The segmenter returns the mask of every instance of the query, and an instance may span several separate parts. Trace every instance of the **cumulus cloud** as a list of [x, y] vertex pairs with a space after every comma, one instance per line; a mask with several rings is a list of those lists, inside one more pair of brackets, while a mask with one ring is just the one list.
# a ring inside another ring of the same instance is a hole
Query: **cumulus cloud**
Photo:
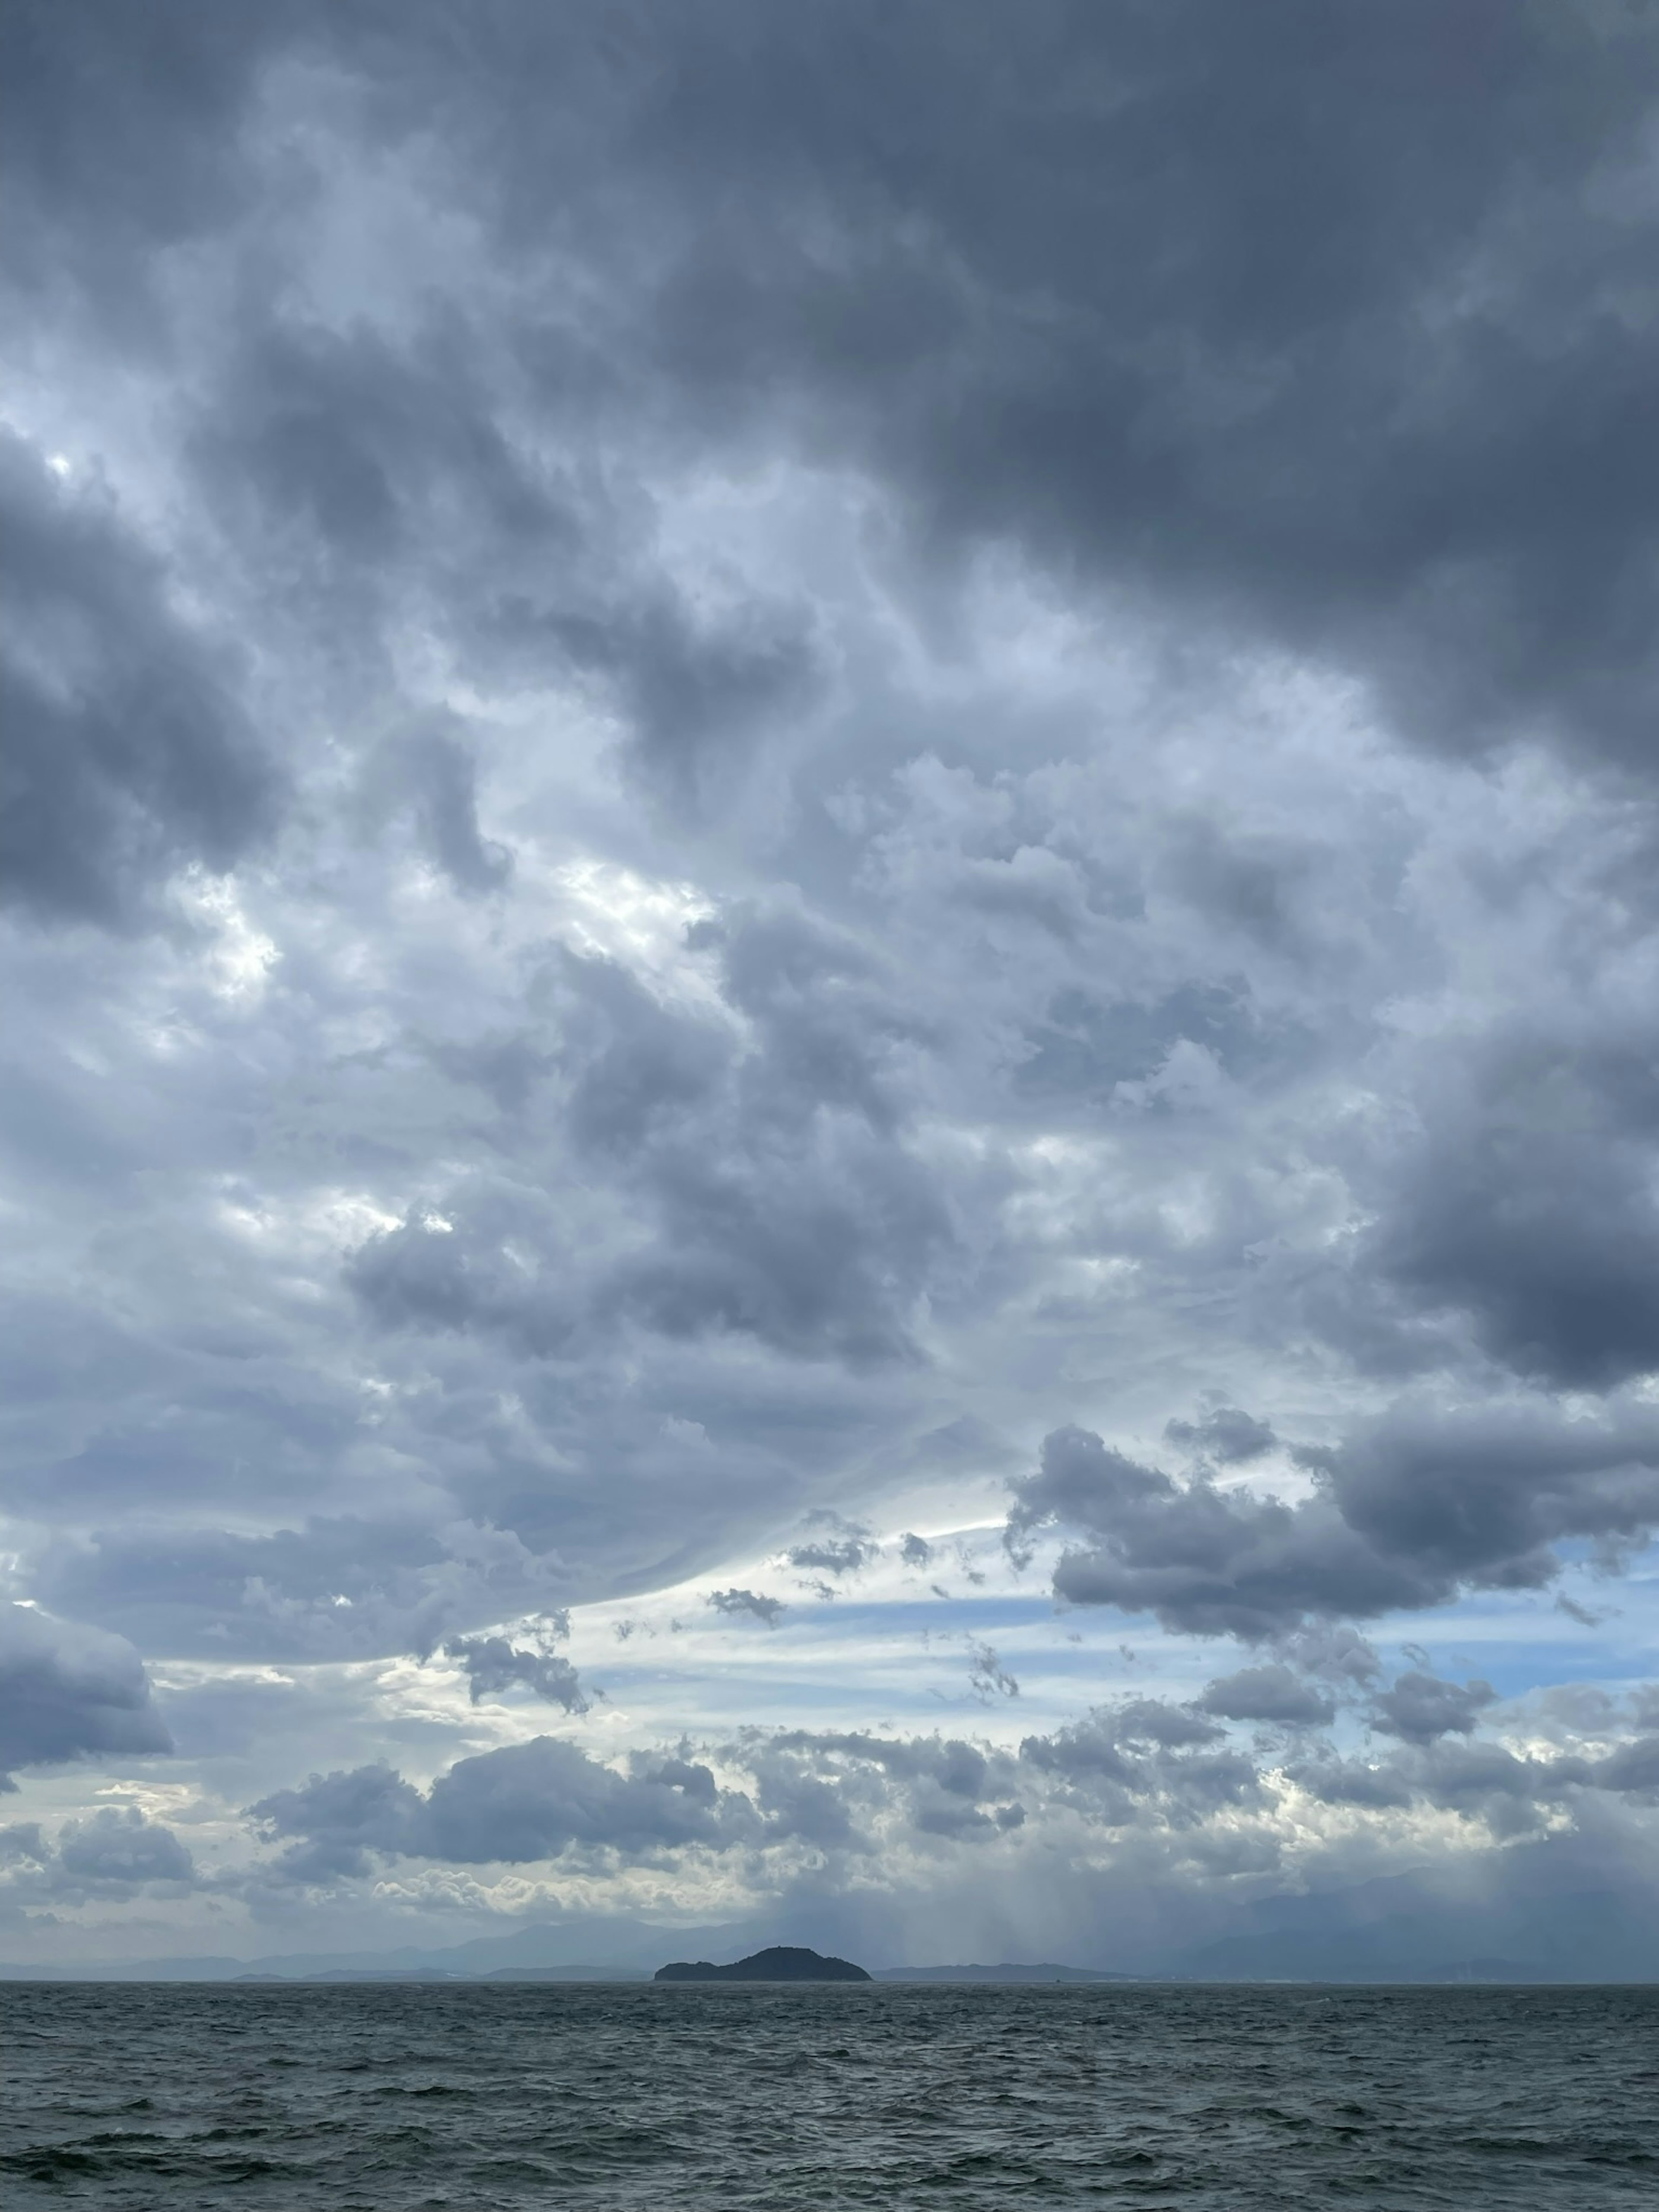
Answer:
[[1376, 1696], [1370, 1709], [1371, 1725], [1381, 1731], [1423, 1745], [1450, 1734], [1470, 1735], [1484, 1707], [1492, 1703], [1497, 1694], [1487, 1682], [1477, 1680], [1460, 1686], [1417, 1669], [1402, 1673], [1388, 1689]]
[[172, 1736], [154, 1702], [148, 1676], [137, 1652], [121, 1638], [88, 1627], [52, 1620], [29, 1606], [0, 1604], [0, 1788], [15, 1788], [8, 1770], [58, 1764], [91, 1755], [127, 1759], [172, 1750]]
[[541, 1737], [458, 1762], [423, 1795], [384, 1766], [314, 1778], [301, 1788], [277, 1792], [251, 1808], [270, 1837], [297, 1839], [283, 1856], [283, 1870], [295, 1879], [310, 1881], [362, 1872], [374, 1856], [432, 1857], [464, 1864], [518, 1863], [557, 1857], [573, 1848], [641, 1856], [693, 1844], [720, 1851], [754, 1838], [758, 1825], [748, 1798], [719, 1787], [708, 1766], [669, 1755], [639, 1755], [621, 1773], [568, 1743]]
[[1335, 1700], [1281, 1664], [1273, 1663], [1246, 1668], [1207, 1683], [1196, 1703], [1201, 1711], [1224, 1719], [1273, 1723], [1297, 1726], [1328, 1724], [1335, 1716]]
[[1032, 1532], [1052, 1526], [1084, 1534], [1055, 1564], [1054, 1589], [1068, 1601], [1154, 1613], [1172, 1629], [1266, 1638], [1308, 1620], [1425, 1607], [1448, 1601], [1462, 1585], [1522, 1589], [1545, 1586], [1561, 1569], [1555, 1546], [1571, 1536], [1596, 1538], [1613, 1547], [1641, 1540], [1659, 1518], [1659, 1431], [1644, 1405], [1618, 1408], [1602, 1419], [1564, 1417], [1553, 1406], [1451, 1413], [1408, 1403], [1352, 1431], [1340, 1448], [1299, 1455], [1316, 1479], [1313, 1495], [1291, 1503], [1240, 1486], [1221, 1487], [1202, 1467], [1184, 1485], [1106, 1446], [1098, 1436], [1073, 1428], [1046, 1438], [1038, 1470], [1015, 1484], [1007, 1535], [1017, 1554], [1026, 1556]]
[[121, 1812], [107, 1807], [88, 1820], [66, 1823], [58, 1839], [58, 1862], [64, 1875], [75, 1882], [97, 1886], [191, 1881], [195, 1870], [191, 1852], [171, 1830], [131, 1807]]

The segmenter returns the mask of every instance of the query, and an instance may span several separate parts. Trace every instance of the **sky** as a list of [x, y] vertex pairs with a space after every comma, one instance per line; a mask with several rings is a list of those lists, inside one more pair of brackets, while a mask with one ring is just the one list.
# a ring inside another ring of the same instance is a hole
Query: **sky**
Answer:
[[269, 0], [257, 8], [9, 0], [1, 471], [5, 1377], [0, 1488], [0, 1960], [26, 1964], [437, 1948], [552, 1927], [591, 1953], [640, 1923], [826, 1942], [876, 1965], [1008, 1957], [1131, 1967], [1286, 1957], [1282, 1932], [1376, 1924], [1385, 1966], [1460, 1941], [1574, 1967], [1598, 1900], [1659, 1972], [1659, 784], [1653, 762], [1659, 535], [1659, 22], [1626, 0]]

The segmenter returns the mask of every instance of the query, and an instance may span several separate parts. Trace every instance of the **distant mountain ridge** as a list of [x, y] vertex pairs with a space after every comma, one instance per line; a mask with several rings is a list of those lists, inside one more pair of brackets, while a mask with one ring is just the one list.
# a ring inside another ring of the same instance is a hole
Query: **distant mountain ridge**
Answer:
[[[1659, 1982], [1659, 1893], [1613, 1844], [1575, 1838], [1516, 1846], [1464, 1869], [1415, 1869], [1331, 1889], [1261, 1895], [1182, 1942], [1126, 1942], [1127, 1930], [1079, 1923], [1066, 1936], [989, 1937], [967, 1930], [945, 1942], [1031, 1942], [1118, 1958], [1115, 1969], [1057, 1962], [885, 1965], [874, 1978], [884, 1982], [1136, 1980], [1437, 1983], [1468, 1980], [1572, 1984]], [[732, 1960], [801, 1927], [757, 1917], [687, 1927], [616, 1915], [575, 1911], [461, 1942], [266, 1954], [0, 1963], [1, 1979], [161, 1981], [422, 1978], [511, 1981], [646, 1980], [662, 1960]], [[850, 1918], [809, 1921], [801, 1931], [837, 1948], [868, 1946], [890, 1961], [910, 1948], [901, 1927], [872, 1936]]]
[[1151, 1979], [1166, 1980], [1173, 1978], [1168, 1975], [1144, 1975], [1067, 1966], [1052, 1962], [1004, 1962], [991, 1966], [976, 1963], [927, 1966], [900, 1966], [876, 1970], [875, 1978], [882, 1983], [1031, 1984], [1128, 1983]]
[[841, 1958], [825, 1956], [804, 1947], [773, 1946], [726, 1966], [708, 1961], [669, 1963], [658, 1970], [653, 1979], [659, 1983], [706, 1982], [726, 1983], [787, 1982], [870, 1983], [875, 1978], [864, 1968]]

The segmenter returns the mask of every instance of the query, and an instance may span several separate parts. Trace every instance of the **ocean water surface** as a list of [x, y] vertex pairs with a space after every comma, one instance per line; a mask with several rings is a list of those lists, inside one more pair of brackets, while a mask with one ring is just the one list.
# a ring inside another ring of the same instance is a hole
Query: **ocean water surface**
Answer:
[[1558, 2212], [1659, 2207], [1659, 1989], [1355, 1989], [1217, 1986], [184, 1985], [0, 1984], [0, 2202], [15, 2212], [38, 2206], [326, 2208], [327, 2212], [539, 2207], [703, 2208], [1124, 2206], [1212, 2209], [1332, 2207]]

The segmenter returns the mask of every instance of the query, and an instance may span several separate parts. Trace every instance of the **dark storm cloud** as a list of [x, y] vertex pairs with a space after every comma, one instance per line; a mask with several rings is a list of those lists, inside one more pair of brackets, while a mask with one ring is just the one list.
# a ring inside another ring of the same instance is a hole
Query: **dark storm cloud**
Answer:
[[186, 862], [223, 870], [274, 824], [277, 784], [246, 724], [228, 654], [189, 627], [170, 605], [167, 566], [139, 540], [102, 487], [70, 489], [24, 441], [0, 428], [0, 542], [5, 549], [5, 617], [0, 647], [0, 714], [7, 734], [0, 775], [0, 896], [51, 921], [90, 921], [112, 928], [139, 925], [163, 880]]
[[[1589, 5], [1536, 13], [1485, 0], [1374, 9], [1283, 0], [1243, 13], [1220, 0], [1106, 10], [1054, 0], [1009, 22], [984, 6], [859, 4], [811, 19], [738, 0], [694, 14], [496, 8], [455, 68], [453, 16], [444, 8], [274, 9], [237, 33], [165, 9], [154, 46], [137, 44], [121, 9], [29, 13], [21, 46], [34, 91], [16, 161], [28, 193], [81, 237], [108, 221], [160, 243], [236, 203], [230, 144], [259, 64], [281, 50], [368, 88], [362, 125], [398, 143], [420, 118], [465, 178], [502, 255], [522, 258], [543, 238], [588, 263], [605, 306], [580, 343], [530, 308], [520, 343], [551, 396], [598, 378], [732, 441], [751, 426], [847, 453], [905, 489], [931, 536], [1023, 539], [1037, 556], [1164, 592], [1369, 671], [1418, 728], [1458, 745], [1540, 715], [1626, 759], [1641, 759], [1653, 660], [1644, 605], [1653, 566], [1654, 356], [1644, 300], [1652, 217], [1639, 185], [1640, 135], [1654, 100], [1654, 32], [1641, 13]], [[301, 441], [283, 473], [361, 520], [386, 512], [383, 481]], [[708, 716], [654, 647], [670, 722]], [[647, 681], [637, 714], [645, 732], [664, 726]], [[740, 672], [738, 697], [776, 681]]]
[[272, 43], [303, 19], [298, 11], [277, 5], [245, 20], [204, 15], [185, 0], [160, 0], [141, 22], [125, 8], [87, 0], [66, 12], [42, 0], [25, 0], [6, 14], [3, 46], [8, 79], [17, 94], [16, 114], [2, 156], [9, 200], [17, 212], [16, 273], [41, 286], [70, 271], [130, 313], [143, 297], [149, 252], [213, 227], [245, 206], [254, 186], [236, 138], [244, 108]]
[[[1641, 131], [1653, 104], [1654, 33], [1642, 13], [1588, 6], [1534, 13], [1483, 0], [1372, 9], [1285, 0], [1243, 12], [1219, 0], [1117, 10], [1054, 3], [1021, 14], [927, 3], [803, 17], [738, 2], [711, 11], [643, 10], [623, 29], [584, 13], [501, 9], [464, 74], [451, 68], [446, 12], [362, 9], [327, 22], [335, 62], [376, 79], [391, 127], [436, 110], [457, 155], [487, 176], [501, 246], [522, 251], [555, 205], [562, 246], [592, 222], [591, 254], [614, 257], [631, 358], [702, 426], [736, 438], [754, 421], [849, 453], [904, 489], [933, 539], [1017, 537], [1040, 557], [1164, 592], [1370, 672], [1419, 731], [1457, 746], [1540, 718], [1629, 761], [1642, 758], [1653, 653], [1644, 610], [1656, 551], [1647, 477], [1656, 442], [1652, 331], [1642, 311], [1652, 221], [1638, 181]], [[655, 248], [636, 270], [619, 258], [635, 225]], [[631, 182], [626, 202], [605, 189], [619, 165]]]
[[[4, 1419], [21, 1589], [193, 1662], [448, 1655], [479, 1698], [581, 1699], [570, 1664], [513, 1621], [575, 1600], [719, 1582], [762, 1553], [832, 1577], [868, 1563], [865, 1524], [805, 1522], [825, 1502], [894, 1528], [1020, 1464], [1011, 1547], [1061, 1534], [1056, 1593], [1264, 1647], [1186, 1705], [1132, 1700], [1011, 1753], [842, 1733], [772, 1745], [748, 1795], [675, 1753], [612, 1768], [547, 1741], [462, 1761], [429, 1789], [364, 1767], [262, 1800], [290, 1876], [355, 1882], [387, 1858], [870, 1850], [882, 1834], [994, 1851], [1054, 1814], [1244, 1865], [1275, 1788], [1221, 1726], [1308, 1730], [1344, 1709], [1397, 1741], [1375, 1765], [1296, 1750], [1316, 1796], [1501, 1824], [1651, 1784], [1650, 1747], [1606, 1740], [1540, 1761], [1496, 1743], [1479, 1688], [1382, 1671], [1346, 1620], [1547, 1586], [1570, 1545], [1613, 1571], [1659, 1520], [1659, 1433], [1638, 1383], [1659, 1362], [1649, 765], [1655, 652], [1654, 25], [1617, 6], [1136, 0], [601, 7], [379, 0], [231, 11], [77, 0], [7, 12], [16, 421], [4, 449], [8, 895], [25, 913], [13, 1115], [25, 1231]], [[137, 1662], [59, 1632], [25, 1663], [17, 1763], [163, 1747]], [[155, 932], [171, 878], [226, 871], [223, 931]], [[1074, 1426], [1110, 1419], [1180, 1454], [1175, 1476]], [[715, 1612], [775, 1620], [781, 1600], [718, 1588]], [[987, 1698], [1014, 1677], [969, 1642]]]
[[1550, 1386], [1602, 1390], [1659, 1367], [1659, 1205], [1654, 1170], [1659, 1147], [1659, 1089], [1650, 1037], [1601, 1035], [1566, 1017], [1559, 1030], [1498, 1035], [1464, 1065], [1437, 1066], [1422, 1105], [1425, 1129], [1360, 1255], [1361, 1272], [1398, 1292], [1410, 1314], [1465, 1316], [1481, 1349], [1514, 1370]]
[[0, 1790], [14, 1789], [8, 1769], [56, 1764], [89, 1755], [125, 1759], [172, 1750], [172, 1737], [152, 1698], [149, 1682], [137, 1652], [121, 1638], [99, 1630], [52, 1620], [30, 1607], [0, 1603]]
[[1317, 1477], [1315, 1494], [1289, 1504], [1239, 1486], [1222, 1489], [1202, 1468], [1185, 1485], [1107, 1448], [1097, 1436], [1072, 1428], [1046, 1438], [1038, 1471], [1015, 1485], [1008, 1541], [1018, 1558], [1034, 1530], [1054, 1525], [1089, 1540], [1063, 1553], [1053, 1572], [1055, 1593], [1069, 1601], [1155, 1613], [1171, 1629], [1265, 1638], [1313, 1619], [1424, 1607], [1447, 1601], [1462, 1587], [1541, 1588], [1560, 1571], [1555, 1546], [1573, 1536], [1596, 1540], [1615, 1555], [1659, 1522], [1659, 1428], [1640, 1402], [1597, 1419], [1568, 1419], [1549, 1403], [1447, 1414], [1409, 1403], [1353, 1431], [1338, 1450], [1301, 1453]]

